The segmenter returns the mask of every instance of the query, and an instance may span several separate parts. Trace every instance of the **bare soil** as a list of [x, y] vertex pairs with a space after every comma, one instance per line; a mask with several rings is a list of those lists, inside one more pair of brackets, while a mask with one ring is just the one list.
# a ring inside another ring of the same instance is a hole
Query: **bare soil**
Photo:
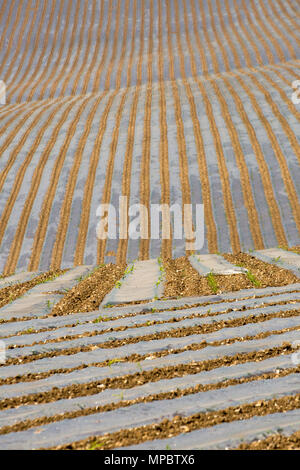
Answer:
[[101, 266], [90, 275], [81, 281], [70, 290], [54, 307], [51, 312], [51, 315], [56, 316], [82, 312], [89, 312], [98, 309], [105, 295], [113, 288], [115, 284], [123, 275], [126, 265], [116, 265], [111, 263], [106, 265]]
[[[82, 409], [57, 415], [41, 417], [33, 419], [29, 419], [14, 425], [4, 426], [0, 428], [0, 435], [12, 432], [24, 431], [33, 427], [39, 426], [67, 419], [72, 419], [83, 416], [110, 411], [123, 407], [127, 407], [139, 403], [148, 403], [157, 400], [173, 399], [202, 392], [224, 388], [235, 385], [247, 383], [262, 380], [269, 380], [276, 378], [283, 377], [293, 373], [300, 373], [300, 366], [282, 371], [279, 370], [273, 373], [265, 373], [258, 375], [254, 375], [250, 377], [245, 377], [238, 379], [230, 379], [213, 384], [205, 385], [200, 384], [194, 387], [190, 387], [183, 389], [177, 389], [169, 392], [154, 394], [132, 400], [127, 400], [125, 399], [126, 392], [118, 395], [120, 401], [111, 403], [106, 405], [99, 406]], [[96, 390], [96, 393], [104, 389], [104, 387], [99, 390], [99, 385]], [[137, 385], [141, 385], [140, 381]]]
[[289, 271], [278, 266], [264, 262], [248, 254], [244, 253], [240, 253], [235, 255], [231, 254], [223, 254], [225, 259], [233, 264], [244, 267], [252, 273], [254, 277], [258, 280], [261, 288], [270, 287], [277, 287], [299, 282], [299, 278]]
[[236, 450], [300, 450], [300, 430], [289, 436], [284, 436], [278, 433], [271, 436], [263, 440], [257, 440], [250, 443], [249, 444], [245, 443], [241, 444]]
[[239, 420], [249, 419], [254, 416], [265, 416], [273, 413], [277, 413], [300, 408], [300, 394], [269, 400], [262, 400], [236, 407], [230, 407], [222, 410], [203, 413], [198, 413], [188, 417], [176, 416], [171, 420], [165, 419], [159, 423], [128, 429], [123, 429], [117, 432], [104, 435], [100, 437], [93, 437], [66, 445], [58, 446], [53, 449], [59, 450], [104, 450], [113, 449], [136, 444], [157, 439], [161, 439], [170, 438], [177, 435], [199, 429], [211, 427], [221, 423], [232, 422]]
[[214, 289], [211, 284], [208, 278], [200, 275], [191, 265], [187, 257], [183, 257], [175, 259], [170, 259], [164, 260], [164, 267], [166, 272], [165, 297], [170, 298], [185, 296], [202, 296], [237, 291], [243, 289], [270, 287], [277, 287], [299, 282], [298, 278], [290, 272], [282, 268], [265, 263], [245, 253], [240, 253], [235, 255], [229, 254], [223, 254], [224, 258], [233, 264], [241, 266], [250, 271], [250, 274], [219, 275], [213, 275], [216, 285]]
[[[163, 379], [169, 379], [210, 370], [221, 367], [244, 363], [249, 361], [259, 362], [275, 356], [289, 354], [295, 351], [291, 344], [287, 343], [281, 346], [262, 351], [256, 351], [249, 353], [237, 354], [233, 356], [225, 356], [219, 359], [196, 362], [189, 364], [182, 364], [158, 368], [148, 371], [139, 370], [135, 373], [113, 378], [107, 378], [102, 380], [81, 384], [76, 384], [60, 388], [54, 388], [48, 391], [30, 394], [18, 397], [9, 398], [1, 400], [0, 406], [0, 410], [11, 408], [25, 404], [48, 403], [61, 399], [65, 399], [96, 394], [106, 389], [114, 389], [119, 388], [126, 389], [145, 384], [149, 382], [156, 382]], [[61, 369], [49, 373], [45, 373], [38, 379], [59, 373], [70, 372], [75, 369], [65, 371]], [[91, 366], [107, 366], [107, 363], [89, 364]], [[136, 362], [146, 358], [137, 358]], [[118, 362], [127, 362], [125, 358]], [[75, 370], [84, 368], [87, 366], [81, 366]], [[153, 357], [148, 355], [149, 360]], [[183, 352], [182, 349], [177, 352]]]
[[[142, 341], [146, 341], [163, 339], [171, 337], [186, 337], [192, 335], [200, 334], [204, 332], [208, 333], [213, 331], [214, 325], [208, 325], [206, 330], [205, 326], [201, 325], [201, 326], [173, 329], [169, 331], [141, 336], [135, 338], [131, 338], [109, 341], [93, 345], [74, 347], [48, 352], [7, 359], [5, 365], [13, 365], [23, 363], [27, 363], [50, 357], [57, 357], [65, 355], [70, 355], [82, 352], [86, 352], [103, 348], [110, 349], [119, 347], [130, 344], [136, 344]], [[277, 334], [281, 334], [285, 332], [294, 331], [300, 329], [300, 326], [293, 327], [261, 333], [254, 336], [247, 336], [225, 339], [227, 340], [210, 342], [210, 346], [216, 345], [231, 344], [237, 341], [246, 341], [254, 339], [265, 338], [271, 335]], [[247, 318], [232, 320], [231, 326], [241, 326], [247, 323], [256, 323], [267, 320], [268, 315], [263, 315], [247, 319]], [[206, 347], [207, 345], [206, 341], [203, 341], [196, 345], [199, 347]], [[298, 316], [299, 312], [291, 312], [290, 316]], [[286, 311], [283, 315], [285, 316]]]
[[[161, 378], [168, 377], [172, 377], [195, 373], [205, 370], [210, 370], [216, 367], [246, 362], [247, 360], [252, 361], [259, 361], [282, 354], [288, 354], [295, 349], [288, 343], [281, 346], [257, 352], [245, 353], [232, 356], [225, 356], [220, 359], [204, 361], [199, 363], [195, 362], [191, 364], [185, 364], [156, 369], [161, 372]], [[109, 365], [108, 361], [102, 362], [95, 362], [74, 367], [68, 368], [58, 368], [45, 372], [37, 373], [33, 373], [0, 379], [0, 385], [8, 385], [23, 382], [30, 382], [46, 378], [56, 374], [67, 374], [77, 370], [81, 370], [87, 367], [103, 367]], [[159, 353], [149, 354], [143, 356], [138, 354], [120, 359], [117, 362], [124, 362], [128, 361], [135, 362], [139, 362], [146, 359], [151, 360], [155, 358], [167, 356], [168, 351], [164, 351]], [[133, 376], [124, 376], [120, 378], [108, 379], [105, 382], [104, 388], [110, 387], [115, 388], [121, 387], [124, 388], [124, 384], [136, 383], [130, 380]], [[201, 349], [203, 345], [192, 344], [188, 347], [172, 350], [171, 353], [178, 354], [187, 350], [196, 350]], [[148, 372], [139, 372], [133, 377], [137, 377], [137, 383], [145, 383], [150, 380]], [[3, 405], [1, 401], [0, 407]], [[160, 376], [158, 373], [156, 377]]]
[[[40, 380], [58, 373], [68, 373], [90, 366], [107, 367], [119, 362], [135, 362], [137, 366], [137, 373], [80, 384], [74, 384], [61, 388], [55, 387], [48, 391], [1, 400], [0, 410], [14, 408], [22, 405], [54, 402], [58, 400], [94, 395], [106, 389], [123, 389], [120, 399], [104, 406], [92, 407], [49, 417], [45, 416], [33, 420], [28, 419], [11, 426], [3, 426], [0, 430], [0, 434], [4, 434], [21, 431], [53, 422], [109, 411], [139, 403], [151, 402], [157, 400], [172, 399], [205, 391], [225, 388], [229, 386], [263, 379], [268, 380], [294, 373], [300, 373], [300, 366], [236, 379], [227, 379], [214, 384], [191, 386], [183, 390], [178, 389], [163, 393], [157, 393], [132, 400], [126, 400], [126, 389], [161, 380], [167, 380], [177, 377], [196, 374], [202, 371], [252, 361], [258, 362], [274, 356], [290, 354], [296, 350], [288, 343], [284, 343], [279, 347], [211, 360], [158, 368], [143, 372], [140, 361], [146, 359], [152, 359], [191, 350], [199, 350], [208, 346], [206, 340], [196, 343], [192, 343], [181, 349], [170, 349], [145, 355], [133, 354], [127, 357], [65, 369], [57, 369], [37, 374], [29, 374], [0, 380], [0, 385]], [[198, 429], [210, 427], [223, 422], [231, 422], [288, 410], [300, 408], [300, 394], [293, 396], [250, 403], [237, 407], [231, 407], [217, 411], [208, 411], [187, 417], [177, 416], [169, 420], [164, 419], [161, 423], [124, 430], [56, 447], [54, 449], [114, 449], [143, 442], [170, 437]], [[191, 266], [187, 257], [165, 261], [166, 277], [166, 296], [172, 297], [208, 295], [225, 292], [232, 292], [247, 288], [285, 285], [299, 281], [293, 274], [279, 267], [270, 265], [243, 253], [235, 255], [224, 255], [227, 260], [247, 268], [252, 275], [240, 274], [229, 276], [213, 276], [217, 287], [213, 287], [206, 277], [201, 277]], [[300, 315], [300, 309], [270, 314], [252, 315], [229, 320], [222, 320], [222, 308], [220, 304], [219, 321], [186, 328], [179, 327], [166, 332], [155, 333], [133, 338], [108, 341], [101, 344], [77, 347], [22, 357], [8, 360], [5, 365], [25, 363], [48, 357], [55, 357], [102, 348], [113, 348], [142, 341], [151, 341], [171, 337], [183, 337], [198, 334], [209, 333], [225, 328], [266, 321], [278, 317], [284, 318]], [[50, 315], [56, 316], [96, 310], [105, 296], [123, 275], [126, 266], [108, 264], [99, 268], [66, 293], [59, 303], [55, 305]], [[34, 342], [34, 335], [32, 345], [48, 343], [56, 343], [82, 337], [100, 335], [109, 331], [120, 331], [163, 323], [177, 323], [180, 319], [173, 318], [166, 321], [156, 321], [153, 314], [153, 321], [129, 327], [124, 326], [97, 331], [96, 321], [95, 330], [86, 334], [72, 335], [43, 342]], [[254, 336], [237, 337], [219, 341], [211, 342], [209, 346], [218, 346], [235, 342], [263, 338], [273, 334], [279, 334], [300, 328], [300, 326], [258, 334]], [[276, 448], [299, 445], [299, 438], [289, 443], [280, 440], [284, 437], [276, 435], [268, 440], [250, 444], [256, 448]], [[212, 315], [210, 311], [201, 316], [208, 317]], [[276, 295], [273, 303], [277, 305], [283, 302], [276, 302]], [[123, 316], [114, 316], [114, 320]], [[199, 315], [193, 314], [191, 318]]]
[[[269, 320], [273, 318], [286, 318], [300, 315], [300, 310], [290, 310], [292, 311], [277, 312], [275, 313], [256, 315], [251, 314], [245, 317], [227, 320], [222, 320], [222, 316], [220, 316], [220, 320], [216, 321], [212, 324], [209, 323], [190, 328], [182, 327], [184, 328], [173, 329], [172, 332], [180, 332], [184, 335], [185, 331], [188, 334], [196, 328], [196, 334], [210, 333], [221, 329], [242, 326], [251, 323], [256, 323]], [[18, 345], [18, 348], [47, 344], [54, 344], [66, 341], [87, 337], [101, 336], [103, 334], [110, 332], [125, 331], [128, 329], [132, 329], [166, 323], [176, 323], [181, 320], [176, 318], [166, 321], [148, 321], [144, 323], [131, 326], [125, 326], [100, 330], [95, 329], [94, 331], [75, 335], [68, 335], [58, 338], [40, 341], [36, 341], [30, 344]], [[155, 333], [150, 336], [154, 339], [161, 339], [161, 333]], [[15, 345], [10, 345], [7, 349], [15, 349]], [[198, 317], [205, 318], [211, 314], [207, 315], [198, 315]], [[162, 333], [163, 337], [169, 336], [168, 332]], [[144, 341], [145, 336], [139, 337]], [[196, 314], [192, 317], [195, 318]]]
[[15, 300], [25, 294], [29, 290], [39, 284], [53, 280], [56, 277], [63, 274], [67, 270], [61, 271], [63, 270], [51, 270], [40, 275], [28, 281], [21, 283], [16, 284], [0, 289], [0, 308]]
[[294, 246], [289, 248], [285, 248], [286, 250], [294, 252], [300, 255], [300, 245], [296, 245], [298, 246]]

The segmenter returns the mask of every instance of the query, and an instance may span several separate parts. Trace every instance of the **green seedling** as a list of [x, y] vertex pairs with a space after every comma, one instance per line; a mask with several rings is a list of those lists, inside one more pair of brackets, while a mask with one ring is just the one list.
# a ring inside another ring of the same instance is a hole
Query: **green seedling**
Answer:
[[34, 333], [35, 330], [32, 328], [28, 328], [28, 329], [20, 333], [23, 335], [30, 334]]
[[110, 320], [106, 317], [99, 316], [99, 317], [92, 321], [94, 322], [91, 323], [98, 323], [107, 321]]
[[103, 308], [112, 308], [113, 306], [113, 304], [109, 304], [109, 303], [105, 305], [104, 304]]
[[122, 392], [119, 394], [115, 394], [111, 395], [114, 396], [118, 398], [120, 398], [120, 400], [123, 400], [124, 396], [124, 393]]
[[92, 270], [85, 275], [82, 275], [76, 278], [76, 281], [80, 282], [87, 279], [93, 275], [99, 268], [104, 266], [106, 265], [100, 265], [98, 266], [97, 266]]
[[111, 365], [115, 364], [116, 363], [121, 362], [121, 360], [117, 359], [113, 359], [108, 361], [108, 365], [111, 369]]
[[251, 283], [256, 287], [257, 287], [257, 288], [261, 286], [260, 282], [257, 279], [249, 269], [246, 273], [247, 276]]
[[133, 261], [132, 265], [127, 267], [124, 273], [123, 278], [129, 274], [133, 272], [135, 265], [134, 267], [134, 263]]
[[275, 262], [279, 262], [279, 261], [281, 257], [282, 256], [277, 256], [279, 257], [273, 258], [274, 263]]
[[102, 443], [98, 443], [96, 442], [92, 444], [91, 445], [89, 448], [89, 450], [93, 450], [103, 447], [105, 443], [104, 442]]
[[41, 284], [51, 281], [60, 276], [69, 270], [65, 270], [61, 273], [60, 273], [52, 274], [54, 275], [47, 277], [49, 278], [44, 279], [39, 282]]
[[281, 246], [282, 245], [278, 246], [278, 248], [283, 250], [288, 251], [289, 247], [288, 249], [288, 246], [283, 245]]
[[[115, 282], [115, 288], [119, 289], [122, 286], [123, 282], [128, 275], [133, 272], [134, 268], [134, 261], [133, 264], [129, 267], [127, 267], [121, 279]], [[107, 308], [108, 307], [108, 303], [105, 307]]]
[[213, 273], [209, 273], [207, 277], [207, 280], [210, 287], [213, 293], [216, 294], [219, 288], [219, 287], [216, 281], [215, 277]]

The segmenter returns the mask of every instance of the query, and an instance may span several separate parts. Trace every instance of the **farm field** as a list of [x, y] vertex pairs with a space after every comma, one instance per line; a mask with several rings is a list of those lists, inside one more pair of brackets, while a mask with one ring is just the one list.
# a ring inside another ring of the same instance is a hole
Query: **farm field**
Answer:
[[6, 106], [0, 107], [0, 272], [7, 274], [24, 270], [36, 271], [110, 262], [124, 264], [126, 260], [185, 256], [185, 239], [162, 240], [98, 240], [96, 234], [98, 204], [110, 203], [118, 209], [120, 195], [128, 197], [128, 205], [140, 203], [149, 208], [153, 204], [204, 204], [205, 230], [203, 254], [299, 245], [299, 106], [292, 103], [293, 83], [299, 76], [299, 5], [297, 1], [244, 0], [151, 2], [138, 0], [38, 2], [37, 1], [1, 2], [0, 79], [6, 83]]
[[[0, 0], [0, 79], [5, 87], [5, 103], [0, 95], [0, 449], [152, 450], [237, 449], [300, 449], [300, 409], [299, 377], [300, 365], [300, 165], [300, 0], [11, 0]], [[152, 237], [120, 237], [134, 214], [126, 213], [126, 220], [116, 219], [116, 238], [99, 239], [99, 206], [110, 204], [118, 213], [121, 197], [126, 199], [126, 209], [142, 204], [150, 226], [153, 205], [204, 207], [203, 247], [198, 250], [190, 250], [188, 232], [199, 228], [195, 210], [182, 237], [178, 236], [176, 227], [170, 224], [170, 237]]]

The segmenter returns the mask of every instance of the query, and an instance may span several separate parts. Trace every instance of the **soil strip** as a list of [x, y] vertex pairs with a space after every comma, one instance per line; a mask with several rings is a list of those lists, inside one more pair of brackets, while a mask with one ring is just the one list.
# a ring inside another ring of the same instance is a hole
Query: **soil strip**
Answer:
[[68, 419], [72, 419], [83, 416], [110, 411], [123, 407], [127, 407], [135, 404], [142, 403], [152, 402], [156, 400], [160, 400], [173, 399], [185, 396], [218, 389], [225, 388], [231, 386], [262, 380], [269, 380], [275, 378], [283, 377], [291, 374], [300, 372], [300, 366], [287, 370], [270, 373], [265, 373], [248, 377], [244, 377], [237, 379], [230, 379], [215, 384], [203, 385], [200, 384], [196, 386], [183, 389], [179, 389], [169, 392], [154, 394], [132, 400], [123, 400], [105, 405], [87, 408], [55, 415], [39, 417], [32, 420], [28, 419], [10, 426], [3, 426], [0, 430], [0, 435], [27, 430], [33, 427], [39, 426]]
[[106, 294], [113, 288], [115, 284], [123, 275], [125, 267], [112, 264], [99, 266], [95, 271], [72, 288], [54, 307], [51, 312], [51, 316], [57, 316], [75, 313], [88, 312], [96, 310], [100, 305]]
[[218, 294], [228, 292], [232, 292], [255, 287], [259, 288], [284, 286], [292, 283], [296, 283], [300, 280], [287, 270], [271, 265], [244, 253], [240, 253], [236, 255], [224, 254], [224, 258], [232, 264], [246, 268], [250, 274], [218, 275], [213, 275], [213, 279], [202, 276], [192, 267], [187, 257], [183, 257], [175, 259], [170, 259], [164, 260], [164, 266], [166, 273], [165, 291], [164, 293], [165, 297], [196, 296]]
[[57, 450], [86, 450], [90, 449], [107, 450], [138, 444], [143, 442], [172, 437], [184, 433], [203, 428], [208, 428], [216, 425], [222, 423], [248, 419], [254, 416], [264, 416], [275, 413], [279, 413], [300, 408], [300, 394], [269, 400], [261, 400], [236, 407], [230, 407], [222, 410], [196, 414], [188, 417], [175, 416], [172, 420], [164, 419], [159, 423], [133, 428], [121, 430], [113, 433], [109, 433], [99, 437], [92, 437], [77, 442], [51, 448]]
[[[256, 351], [249, 353], [237, 354], [233, 356], [227, 356], [217, 359], [178, 365], [170, 366], [163, 368], [155, 368], [149, 371], [141, 371], [134, 374], [130, 374], [112, 378], [108, 377], [102, 380], [81, 384], [76, 384], [60, 388], [55, 387], [51, 390], [22, 396], [3, 399], [0, 404], [0, 410], [11, 408], [22, 405], [48, 403], [59, 400], [79, 397], [83, 396], [94, 395], [106, 389], [126, 389], [145, 384], [149, 382], [156, 382], [165, 379], [171, 379], [175, 377], [182, 377], [186, 375], [192, 375], [203, 371], [207, 371], [225, 366], [229, 366], [249, 362], [260, 362], [269, 358], [281, 355], [287, 355], [295, 351], [291, 344], [286, 343], [281, 346], [262, 351]], [[64, 373], [64, 370], [56, 370], [56, 373]], [[88, 366], [81, 366], [82, 369]]]
[[37, 285], [46, 282], [51, 281], [57, 277], [65, 273], [67, 270], [51, 270], [40, 275], [34, 278], [29, 281], [24, 282], [5, 287], [0, 290], [0, 308], [8, 304], [13, 301], [22, 296], [31, 289]]

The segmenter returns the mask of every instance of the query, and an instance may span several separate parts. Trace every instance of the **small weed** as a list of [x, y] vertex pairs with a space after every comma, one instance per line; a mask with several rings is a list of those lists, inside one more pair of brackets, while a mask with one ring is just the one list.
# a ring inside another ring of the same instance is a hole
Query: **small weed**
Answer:
[[162, 263], [162, 258], [160, 257], [159, 256], [158, 261], [160, 273], [159, 277], [155, 285], [156, 285], [157, 288], [163, 281], [165, 276], [165, 271], [164, 267]]
[[30, 334], [34, 333], [35, 330], [32, 328], [28, 328], [28, 329], [20, 333], [23, 335]]
[[132, 265], [127, 267], [124, 273], [123, 278], [129, 274], [132, 273], [135, 267], [134, 265], [134, 261], [132, 264]]
[[258, 280], [249, 269], [246, 273], [247, 276], [250, 281], [254, 286], [258, 288], [259, 287], [261, 286], [260, 282]]
[[210, 287], [213, 293], [216, 294], [219, 288], [219, 287], [216, 281], [215, 277], [213, 273], [209, 273], [207, 277], [207, 280]]
[[113, 304], [109, 304], [109, 303], [105, 305], [104, 304], [103, 308], [112, 308], [113, 306]]
[[113, 359], [108, 361], [108, 365], [111, 369], [111, 365], [122, 361], [119, 359]]
[[51, 281], [65, 273], [67, 270], [62, 271], [64, 272], [57, 273], [52, 275], [47, 278], [44, 279], [39, 282], [39, 284], [41, 284]]
[[93, 450], [103, 447], [105, 443], [104, 442], [102, 443], [98, 443], [96, 442], [92, 444], [91, 445], [89, 448], [89, 450]]
[[98, 323], [102, 322], [109, 321], [109, 318], [100, 316], [98, 317], [94, 320], [93, 321], [92, 323]]
[[118, 398], [120, 398], [120, 400], [123, 400], [124, 396], [124, 392], [119, 393], [121, 394], [115, 394], [111, 395], [114, 396]]

